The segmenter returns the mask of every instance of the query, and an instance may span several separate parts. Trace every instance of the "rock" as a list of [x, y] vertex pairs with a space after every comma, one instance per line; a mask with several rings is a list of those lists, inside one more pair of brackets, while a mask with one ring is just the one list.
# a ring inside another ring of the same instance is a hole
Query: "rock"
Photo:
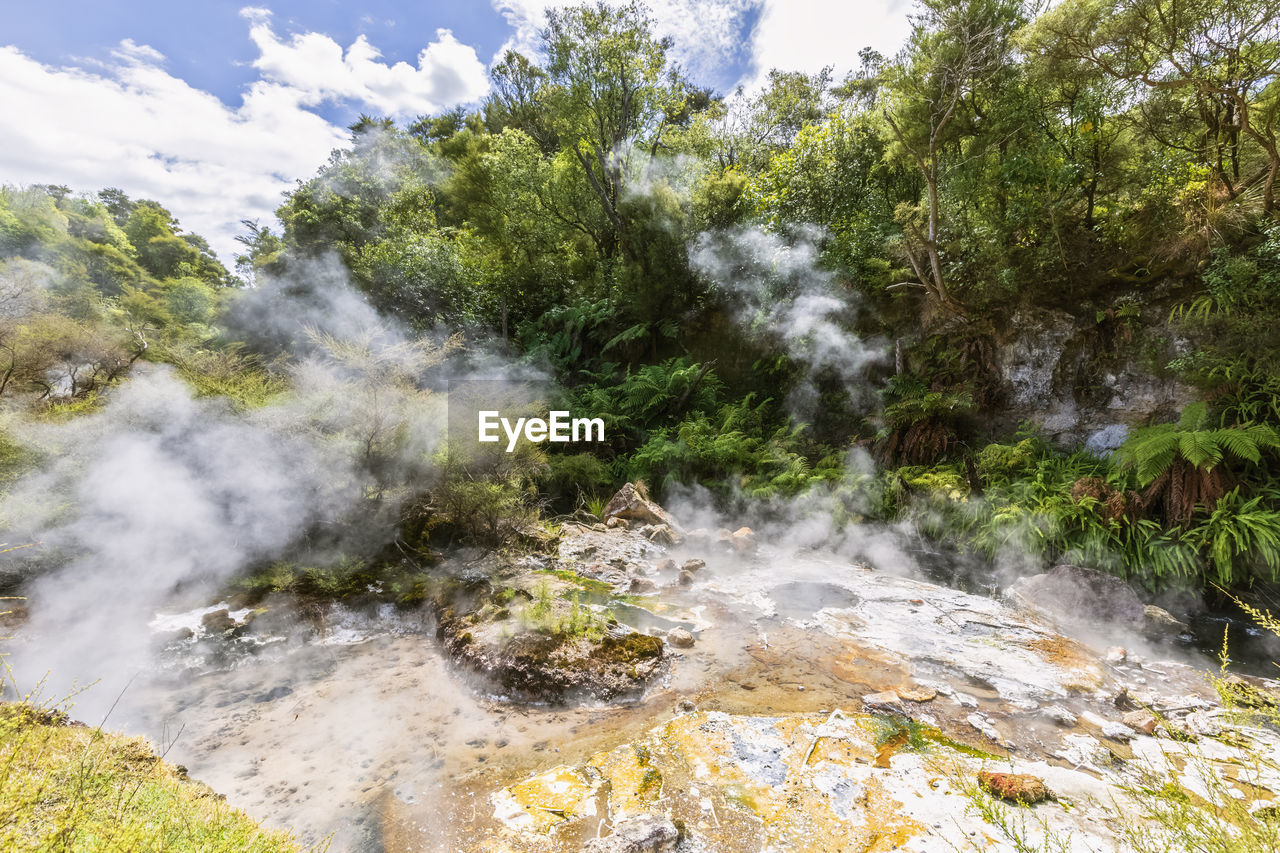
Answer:
[[749, 528], [744, 526], [736, 531], [731, 535], [730, 544], [736, 553], [754, 553], [757, 549], [757, 545], [754, 532]]
[[666, 525], [673, 528], [677, 527], [673, 519], [659, 506], [650, 500], [643, 485], [627, 483], [612, 498], [604, 511], [606, 525], [610, 519], [616, 518], [621, 520], [636, 521], [643, 524]]
[[930, 687], [915, 687], [897, 691], [901, 699], [917, 702], [925, 702], [932, 701], [937, 695], [937, 690]]
[[1088, 735], [1077, 735], [1069, 734], [1063, 736], [1063, 749], [1054, 754], [1076, 767], [1085, 766], [1096, 768], [1101, 768], [1109, 766], [1115, 762], [1115, 755], [1095, 738]]
[[692, 634], [685, 629], [677, 627], [669, 631], [666, 636], [667, 642], [674, 647], [679, 648], [691, 648], [694, 644], [695, 640]]
[[192, 629], [184, 626], [171, 632], [160, 634], [155, 636], [154, 641], [158, 646], [166, 646], [179, 644], [191, 639], [195, 635]]
[[679, 538], [668, 525], [664, 524], [655, 525], [649, 524], [640, 528], [638, 532], [649, 541], [661, 545], [671, 545], [678, 544]]
[[992, 741], [998, 743], [1003, 743], [1004, 741], [999, 732], [992, 724], [989, 718], [979, 713], [971, 713], [966, 717], [966, 721], [976, 730]]
[[201, 625], [207, 634], [221, 634], [234, 629], [237, 625], [227, 608], [223, 608], [204, 614], [201, 620]]
[[866, 695], [862, 697], [863, 706], [866, 711], [872, 713], [888, 713], [900, 715], [904, 715], [904, 710], [900, 703], [900, 698], [897, 692], [890, 690]]
[[1032, 805], [1050, 798], [1052, 794], [1042, 779], [1032, 775], [981, 771], [978, 775], [979, 786], [988, 793], [1003, 800], [1023, 805]]
[[1128, 655], [1126, 648], [1119, 646], [1114, 646], [1107, 649], [1105, 656], [1106, 662], [1113, 665], [1123, 663], [1127, 660]]
[[1052, 705], [1042, 709], [1041, 714], [1055, 723], [1060, 726], [1068, 728], [1076, 726], [1078, 721], [1076, 715], [1065, 709], [1060, 706]]
[[1222, 733], [1222, 727], [1214, 718], [1204, 711], [1193, 711], [1186, 716], [1183, 721], [1188, 731], [1196, 736], [1215, 737]]
[[690, 559], [685, 561], [681, 566], [682, 571], [693, 573], [695, 573], [706, 567], [706, 564], [704, 560], [698, 559]]
[[582, 849], [588, 853], [669, 853], [679, 844], [681, 835], [674, 823], [666, 817], [655, 815], [638, 815], [620, 820], [615, 824], [611, 836], [589, 840]]
[[719, 528], [715, 534], [715, 540], [716, 544], [729, 547], [732, 547], [732, 533], [726, 528]]
[[1177, 619], [1165, 609], [1154, 605], [1146, 605], [1144, 609], [1144, 633], [1153, 636], [1158, 636], [1183, 633], [1189, 631], [1189, 625]]
[[685, 587], [692, 586], [694, 579], [693, 573], [682, 569], [679, 575], [678, 582], [680, 586]]
[[1158, 721], [1154, 714], [1147, 710], [1143, 709], [1139, 709], [1125, 714], [1123, 718], [1123, 724], [1146, 735], [1152, 735], [1158, 725]]
[[630, 581], [628, 592], [635, 594], [645, 594], [657, 591], [657, 585], [653, 580], [643, 577], [633, 577]]
[[675, 709], [677, 713], [694, 713], [697, 709], [695, 704], [693, 701], [686, 698], [682, 698], [675, 703]]
[[1006, 590], [1006, 596], [1024, 607], [1045, 612], [1067, 623], [1120, 627], [1141, 630], [1145, 623], [1145, 608], [1132, 589], [1122, 579], [1088, 568], [1065, 564], [1057, 566], [1043, 574], [1021, 578]]
[[1134, 730], [1125, 724], [1112, 721], [1104, 721], [1100, 727], [1102, 735], [1109, 739], [1123, 743], [1128, 743], [1135, 735]]
[[661, 573], [672, 572], [677, 569], [677, 563], [672, 559], [666, 558], [657, 563], [656, 570]]
[[610, 517], [605, 523], [605, 527], [608, 529], [617, 529], [626, 530], [629, 526], [628, 522], [624, 519], [616, 517]]
[[1256, 820], [1270, 822], [1280, 822], [1280, 804], [1270, 801], [1262, 801], [1254, 804], [1250, 810], [1250, 815]]

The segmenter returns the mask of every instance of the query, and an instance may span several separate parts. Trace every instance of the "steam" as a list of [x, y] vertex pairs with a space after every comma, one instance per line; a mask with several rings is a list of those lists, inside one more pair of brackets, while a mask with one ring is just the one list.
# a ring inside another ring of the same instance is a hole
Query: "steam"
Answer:
[[819, 231], [815, 228], [800, 230], [791, 241], [756, 228], [703, 233], [691, 250], [691, 264], [695, 270], [709, 279], [728, 299], [735, 316], [744, 328], [770, 337], [804, 368], [804, 379], [792, 392], [788, 401], [795, 414], [811, 414], [818, 402], [818, 381], [821, 376], [835, 377], [854, 401], [866, 398], [866, 369], [882, 357], [879, 348], [866, 343], [851, 331], [858, 314], [850, 293], [839, 288], [833, 275], [820, 265]]
[[368, 513], [394, 505], [394, 498], [429, 480], [444, 427], [444, 399], [426, 389], [424, 378], [457, 341], [416, 340], [382, 319], [349, 284], [335, 262], [317, 261], [302, 268], [303, 275], [276, 280], [246, 294], [236, 308], [236, 319], [263, 344], [299, 354], [289, 365], [290, 391], [267, 407], [237, 411], [225, 398], [200, 398], [167, 366], [139, 365], [130, 380], [110, 392], [102, 411], [60, 424], [14, 423], [19, 440], [48, 460], [42, 470], [17, 482], [0, 505], [5, 542], [36, 544], [17, 553], [19, 570], [35, 579], [25, 589], [30, 620], [12, 660], [26, 687], [48, 672], [44, 695], [57, 699], [100, 678], [103, 683], [77, 698], [78, 711], [89, 717], [106, 710], [133, 675], [149, 668], [154, 650], [147, 624], [159, 609], [205, 604], [246, 568], [320, 545], [319, 560], [346, 549], [358, 553], [385, 541], [394, 512], [372, 519]]

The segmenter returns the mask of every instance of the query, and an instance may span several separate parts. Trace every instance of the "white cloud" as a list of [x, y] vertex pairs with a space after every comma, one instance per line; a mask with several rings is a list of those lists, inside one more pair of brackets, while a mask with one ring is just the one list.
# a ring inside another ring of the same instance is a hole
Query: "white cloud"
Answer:
[[911, 30], [907, 16], [912, 4], [905, 0], [767, 0], [752, 37], [753, 68], [743, 82], [749, 84], [761, 79], [772, 68], [813, 73], [828, 65], [834, 66], [836, 77], [859, 67], [858, 51], [869, 45], [887, 56], [893, 56], [904, 44]]
[[[743, 46], [748, 12], [761, 5], [762, 0], [650, 0], [646, 3], [654, 15], [658, 36], [672, 36], [674, 43], [673, 56], [698, 83], [716, 74], [719, 66], [732, 62]], [[540, 46], [539, 33], [544, 26], [546, 10], [576, 5], [577, 0], [492, 0], [494, 8], [502, 14], [514, 31], [499, 53], [511, 47], [531, 56], [537, 55]]]
[[[910, 0], [649, 0], [659, 34], [674, 37], [674, 57], [688, 69], [696, 83], [715, 75], [719, 67], [745, 58], [750, 62], [740, 82], [751, 87], [773, 68], [814, 72], [832, 64], [838, 76], [859, 66], [857, 52], [868, 45], [891, 57], [902, 46], [911, 30], [906, 16], [911, 8]], [[531, 55], [536, 54], [547, 9], [569, 6], [577, 0], [491, 0], [495, 9], [502, 13], [514, 31], [504, 48], [513, 47]], [[758, 15], [754, 26], [748, 31], [752, 12]]]
[[310, 175], [348, 134], [303, 107], [299, 93], [279, 84], [259, 80], [250, 86], [238, 108], [230, 108], [213, 95], [191, 86], [160, 68], [161, 57], [153, 49], [129, 44], [115, 53], [117, 61], [95, 71], [48, 66], [31, 59], [14, 47], [0, 47], [0, 113], [23, 119], [7, 123], [7, 141], [0, 153], [0, 183], [57, 183], [88, 191], [116, 185], [133, 196], [156, 199], [175, 213], [187, 229], [205, 235], [225, 261], [234, 256], [241, 218], [268, 218], [296, 177]]
[[245, 9], [251, 36], [262, 52], [255, 64], [262, 76], [249, 85], [235, 107], [165, 71], [163, 56], [153, 48], [125, 39], [104, 63], [81, 62], [81, 67], [56, 67], [38, 62], [13, 46], [0, 46], [0, 114], [7, 116], [4, 146], [0, 146], [0, 183], [58, 183], [88, 192], [115, 185], [135, 197], [153, 198], [169, 208], [187, 229], [206, 236], [226, 263], [236, 255], [240, 219], [269, 220], [296, 178], [310, 176], [349, 135], [310, 109], [325, 101], [345, 100], [379, 114], [412, 115], [480, 97], [487, 83], [476, 53], [442, 29], [420, 55], [418, 67], [380, 62], [377, 50], [363, 36], [344, 52], [331, 38], [311, 32], [282, 41], [270, 30], [267, 10]]
[[486, 67], [480, 62], [473, 47], [458, 42], [449, 29], [437, 29], [436, 38], [419, 53], [417, 68], [405, 62], [385, 63], [379, 50], [362, 34], [345, 50], [329, 36], [312, 32], [293, 35], [285, 42], [272, 30], [269, 12], [251, 7], [241, 11], [251, 24], [250, 36], [260, 52], [253, 64], [267, 80], [279, 83], [297, 92], [305, 105], [312, 106], [325, 102], [356, 101], [372, 107], [379, 113], [405, 118], [435, 112], [448, 105], [479, 100], [488, 90]]

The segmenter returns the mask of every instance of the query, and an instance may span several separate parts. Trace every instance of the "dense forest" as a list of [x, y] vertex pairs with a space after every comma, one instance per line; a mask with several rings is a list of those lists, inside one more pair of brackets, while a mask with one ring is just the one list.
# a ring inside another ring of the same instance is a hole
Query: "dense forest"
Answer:
[[[922, 0], [907, 44], [894, 57], [863, 49], [856, 74], [771, 72], [758, 91], [713, 92], [685, 76], [643, 5], [590, 4], [549, 13], [537, 57], [508, 52], [491, 70], [491, 94], [480, 104], [402, 124], [369, 115], [351, 126], [350, 143], [285, 198], [274, 222], [246, 221], [233, 272], [160, 204], [110, 189], [84, 195], [62, 186], [4, 187], [0, 203], [0, 391], [8, 403], [1, 461], [8, 485], [48, 461], [30, 426], [92, 418], [143, 365], [166, 365], [199, 398], [221, 398], [228, 413], [287, 410], [344, 459], [359, 500], [334, 524], [254, 556], [253, 570], [284, 587], [394, 574], [406, 553], [424, 557], [455, 543], [526, 545], [538, 524], [575, 511], [596, 512], [620, 484], [641, 479], [658, 498], [683, 495], [747, 517], [824, 514], [835, 528], [908, 521], [927, 538], [989, 562], [1017, 553], [1037, 566], [1069, 560], [1107, 570], [1150, 590], [1271, 584], [1280, 574], [1280, 230], [1276, 199], [1280, 162], [1280, 12], [1272, 0], [1070, 0], [1046, 9], [1009, 0]], [[508, 457], [464, 458], [436, 439], [444, 380], [468, 375], [550, 379], [564, 409], [607, 420], [604, 445], [529, 446]], [[1019, 349], [1048, 352], [1053, 393], [1079, 412], [1079, 428], [1049, 429], [1028, 405], [1010, 363]], [[37, 549], [19, 560], [18, 580], [62, 558]], [[320, 372], [328, 398], [369, 401], [358, 413], [315, 404]], [[1123, 398], [1137, 381], [1176, 390], [1156, 400]], [[1066, 338], [1044, 332], [1050, 314], [1070, 326]], [[315, 566], [321, 538], [342, 555]], [[1110, 387], [1117, 372], [1140, 380]]]

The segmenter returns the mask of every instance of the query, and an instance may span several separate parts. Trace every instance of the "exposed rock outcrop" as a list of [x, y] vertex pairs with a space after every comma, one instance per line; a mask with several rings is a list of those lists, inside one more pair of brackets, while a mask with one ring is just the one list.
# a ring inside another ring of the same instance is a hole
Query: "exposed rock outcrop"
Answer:
[[1056, 621], [1066, 624], [1099, 628], [1115, 627], [1136, 631], [1144, 629], [1146, 622], [1146, 609], [1134, 591], [1122, 579], [1091, 569], [1075, 565], [1066, 564], [1053, 567], [1049, 572], [1019, 579], [1004, 592], [1017, 605], [1046, 614]]
[[656, 503], [650, 500], [646, 490], [642, 484], [627, 483], [615, 494], [606, 507], [603, 514], [606, 525], [614, 518], [650, 525], [665, 525], [674, 530], [679, 530], [678, 526], [672, 517]]

